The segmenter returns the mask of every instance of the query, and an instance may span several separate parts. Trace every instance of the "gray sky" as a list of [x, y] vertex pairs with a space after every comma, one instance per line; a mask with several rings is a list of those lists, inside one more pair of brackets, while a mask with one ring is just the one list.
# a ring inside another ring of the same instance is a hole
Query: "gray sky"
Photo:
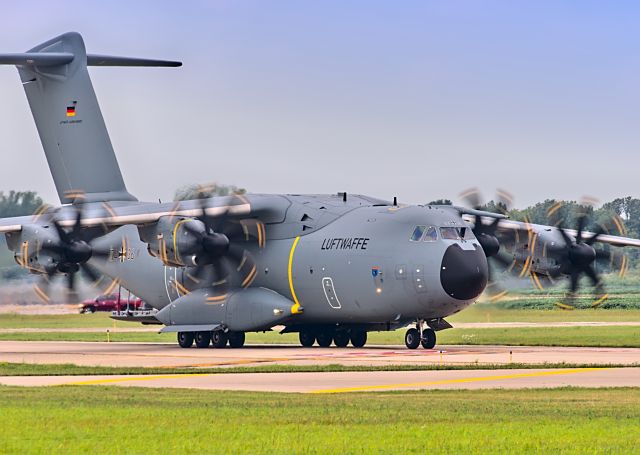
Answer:
[[[1, 52], [20, 52], [70, 29], [82, 33], [89, 53], [180, 59], [185, 65], [178, 69], [91, 68], [92, 78], [129, 191], [144, 200], [170, 199], [176, 187], [189, 183], [216, 181], [245, 187], [254, 192], [331, 193], [342, 190], [408, 202], [424, 202], [442, 197], [455, 199], [461, 191], [477, 185], [489, 198], [497, 187], [511, 191], [518, 207], [550, 197], [576, 199], [589, 194], [603, 202], [619, 196], [640, 196], [639, 118], [640, 6], [637, 2], [543, 1], [528, 2], [456, 1], [439, 2], [311, 1], [120, 1], [12, 1], [2, 5]], [[0, 170], [0, 189], [35, 189], [50, 203], [58, 200], [16, 70], [0, 66], [0, 141], [3, 160]]]

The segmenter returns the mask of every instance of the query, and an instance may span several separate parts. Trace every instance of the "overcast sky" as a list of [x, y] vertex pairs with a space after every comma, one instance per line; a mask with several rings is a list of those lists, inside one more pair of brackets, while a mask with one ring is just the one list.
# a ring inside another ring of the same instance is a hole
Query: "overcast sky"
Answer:
[[[30, 1], [2, 2], [1, 52], [20, 52], [68, 30], [83, 34], [89, 53], [179, 59], [185, 64], [179, 69], [91, 68], [91, 75], [129, 191], [142, 200], [171, 199], [175, 188], [185, 184], [215, 181], [246, 187], [252, 192], [325, 193], [344, 191], [419, 203], [443, 197], [455, 199], [463, 190], [476, 185], [490, 198], [497, 187], [511, 191], [518, 207], [550, 197], [576, 199], [589, 194], [603, 202], [622, 195], [640, 196], [640, 2], [563, 1], [497, 2], [485, 1], [203, 1]], [[59, 202], [15, 67], [0, 67], [0, 151], [0, 189], [35, 189], [49, 202]]]

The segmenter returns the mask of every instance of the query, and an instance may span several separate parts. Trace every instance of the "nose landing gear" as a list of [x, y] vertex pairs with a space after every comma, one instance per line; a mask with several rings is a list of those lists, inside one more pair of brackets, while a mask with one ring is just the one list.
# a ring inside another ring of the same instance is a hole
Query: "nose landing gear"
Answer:
[[410, 349], [415, 349], [422, 345], [426, 349], [433, 349], [436, 343], [436, 332], [430, 327], [422, 329], [422, 321], [417, 323], [415, 328], [408, 329], [405, 335], [405, 346]]

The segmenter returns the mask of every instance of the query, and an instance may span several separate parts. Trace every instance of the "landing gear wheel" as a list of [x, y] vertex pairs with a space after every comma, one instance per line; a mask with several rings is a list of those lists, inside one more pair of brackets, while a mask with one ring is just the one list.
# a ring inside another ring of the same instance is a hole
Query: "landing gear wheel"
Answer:
[[299, 340], [302, 346], [305, 347], [312, 347], [316, 340], [315, 336], [312, 332], [308, 331], [300, 331], [299, 334]]
[[228, 339], [228, 335], [221, 330], [217, 330], [212, 332], [211, 338], [212, 344], [214, 348], [225, 348], [227, 344]]
[[178, 343], [181, 348], [190, 348], [193, 344], [194, 340], [194, 336], [192, 332], [178, 332], [177, 335], [177, 339]]
[[316, 336], [317, 341], [319, 346], [322, 347], [328, 347], [331, 345], [333, 338], [332, 333], [327, 331], [322, 331], [324, 332], [319, 332]]
[[229, 344], [231, 348], [242, 348], [245, 342], [245, 333], [243, 332], [233, 332], [229, 333], [228, 338]]
[[348, 345], [350, 338], [349, 333], [345, 331], [338, 331], [334, 333], [333, 340], [336, 346], [339, 347], [345, 347]]
[[433, 349], [436, 343], [436, 334], [434, 330], [430, 328], [428, 329], [423, 330], [421, 343], [423, 348], [428, 349]]
[[209, 332], [196, 332], [194, 337], [195, 343], [198, 348], [205, 348], [209, 346], [211, 339], [211, 333]]
[[362, 348], [366, 344], [367, 338], [367, 332], [362, 330], [355, 330], [351, 332], [350, 338], [352, 346], [356, 348]]
[[412, 328], [406, 331], [405, 338], [405, 343], [408, 349], [416, 349], [420, 345], [421, 339], [419, 331], [415, 328]]

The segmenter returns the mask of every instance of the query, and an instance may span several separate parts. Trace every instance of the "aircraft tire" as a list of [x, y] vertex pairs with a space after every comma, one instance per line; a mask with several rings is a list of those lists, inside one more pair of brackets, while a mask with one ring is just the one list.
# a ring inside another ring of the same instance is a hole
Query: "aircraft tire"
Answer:
[[299, 332], [299, 340], [302, 346], [305, 347], [312, 347], [316, 340], [315, 334], [313, 332], [306, 330], [304, 330]]
[[245, 340], [245, 333], [243, 332], [230, 332], [228, 336], [229, 344], [230, 348], [241, 348], [244, 346]]
[[228, 335], [221, 330], [216, 330], [212, 332], [211, 337], [212, 344], [214, 348], [225, 348], [227, 344], [229, 338]]
[[432, 349], [435, 347], [436, 341], [436, 334], [434, 330], [430, 328], [428, 329], [423, 330], [421, 343], [423, 348], [428, 349]]
[[336, 331], [333, 336], [333, 340], [335, 345], [342, 348], [347, 347], [349, 343], [350, 339], [349, 333], [345, 331]]
[[352, 346], [356, 348], [360, 348], [364, 347], [367, 341], [367, 332], [363, 330], [355, 330], [351, 332], [350, 339]]
[[407, 348], [412, 349], [416, 349], [420, 345], [421, 339], [419, 332], [416, 328], [412, 328], [406, 331], [405, 338], [405, 344]]
[[332, 333], [328, 331], [320, 331], [316, 336], [317, 341], [319, 346], [322, 347], [330, 347], [331, 343], [332, 343], [333, 339]]
[[178, 343], [181, 348], [188, 348], [192, 347], [194, 340], [194, 334], [191, 332], [178, 332], [177, 335], [177, 339]]
[[211, 333], [209, 332], [196, 332], [194, 338], [196, 346], [196, 347], [201, 348], [207, 348], [209, 345], [211, 341]]

